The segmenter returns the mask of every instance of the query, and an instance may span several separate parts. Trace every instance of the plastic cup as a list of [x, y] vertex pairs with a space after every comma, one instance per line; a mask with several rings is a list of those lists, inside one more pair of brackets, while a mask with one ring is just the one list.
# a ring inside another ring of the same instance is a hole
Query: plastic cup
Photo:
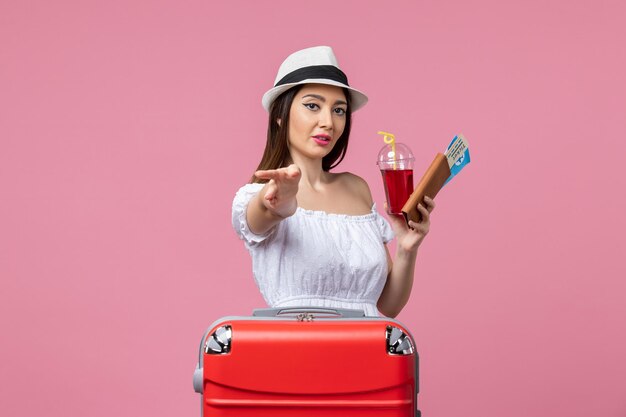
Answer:
[[402, 208], [413, 192], [413, 166], [414, 158], [412, 153], [409, 148], [405, 145], [399, 143], [394, 146], [387, 145], [379, 151], [378, 163], [381, 173], [385, 190], [387, 205], [387, 213], [395, 215], [402, 216]]

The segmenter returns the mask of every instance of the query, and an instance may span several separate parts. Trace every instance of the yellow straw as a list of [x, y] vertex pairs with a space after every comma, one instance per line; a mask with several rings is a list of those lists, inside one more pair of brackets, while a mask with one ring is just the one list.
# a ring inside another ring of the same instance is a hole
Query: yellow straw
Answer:
[[390, 144], [392, 148], [392, 151], [394, 156], [393, 165], [393, 169], [395, 170], [397, 169], [396, 162], [396, 155], [395, 140], [395, 136], [394, 134], [382, 131], [380, 131], [377, 133], [384, 136], [383, 140], [386, 144]]

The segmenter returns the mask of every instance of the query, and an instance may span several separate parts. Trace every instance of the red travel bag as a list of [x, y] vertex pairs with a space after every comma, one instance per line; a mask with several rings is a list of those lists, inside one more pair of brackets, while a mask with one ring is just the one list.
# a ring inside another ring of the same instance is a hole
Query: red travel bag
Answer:
[[381, 317], [365, 317], [363, 311], [300, 307], [255, 310], [252, 317], [224, 317], [210, 326], [201, 341], [199, 362], [194, 375], [194, 389], [202, 395], [202, 414], [206, 417], [269, 417], [334, 416], [419, 417], [421, 412], [417, 408], [418, 379], [418, 357], [409, 331], [395, 320]]

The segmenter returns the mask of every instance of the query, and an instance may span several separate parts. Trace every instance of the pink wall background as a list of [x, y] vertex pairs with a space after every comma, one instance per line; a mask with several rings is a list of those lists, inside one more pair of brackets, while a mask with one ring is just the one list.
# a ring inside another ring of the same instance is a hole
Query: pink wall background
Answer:
[[418, 172], [461, 131], [471, 144], [472, 163], [439, 195], [430, 233], [420, 250], [413, 298], [398, 318], [414, 332], [422, 361], [420, 406], [425, 416], [626, 416], [626, 287], [623, 153], [626, 106], [626, 8], [621, 1], [402, 1], [366, 6], [360, 1], [319, 1], [306, 6], [289, 1], [258, 2], [158, 1], [112, 1], [0, 2], [0, 320], [1, 336], [0, 414], [7, 416], [198, 416], [199, 398], [190, 384], [201, 335], [209, 324], [223, 315], [245, 315], [264, 304], [253, 281], [249, 256], [230, 227], [230, 205], [235, 191], [247, 180], [259, 160], [264, 143], [266, 116], [259, 102], [283, 58], [299, 48], [323, 44], [333, 46], [352, 84], [370, 94], [370, 104], [356, 114], [351, 147], [342, 167], [367, 179], [380, 206], [385, 198], [374, 160], [381, 143], [376, 131], [389, 129], [416, 151]]

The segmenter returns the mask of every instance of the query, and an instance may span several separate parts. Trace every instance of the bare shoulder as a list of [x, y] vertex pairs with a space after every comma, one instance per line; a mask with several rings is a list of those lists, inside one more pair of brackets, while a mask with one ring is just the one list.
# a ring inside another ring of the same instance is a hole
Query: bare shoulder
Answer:
[[371, 207], [373, 203], [373, 199], [371, 193], [368, 183], [362, 178], [359, 176], [349, 172], [336, 173], [336, 180], [340, 183], [342, 187], [348, 190], [355, 195], [355, 197], [364, 202], [369, 207]]

